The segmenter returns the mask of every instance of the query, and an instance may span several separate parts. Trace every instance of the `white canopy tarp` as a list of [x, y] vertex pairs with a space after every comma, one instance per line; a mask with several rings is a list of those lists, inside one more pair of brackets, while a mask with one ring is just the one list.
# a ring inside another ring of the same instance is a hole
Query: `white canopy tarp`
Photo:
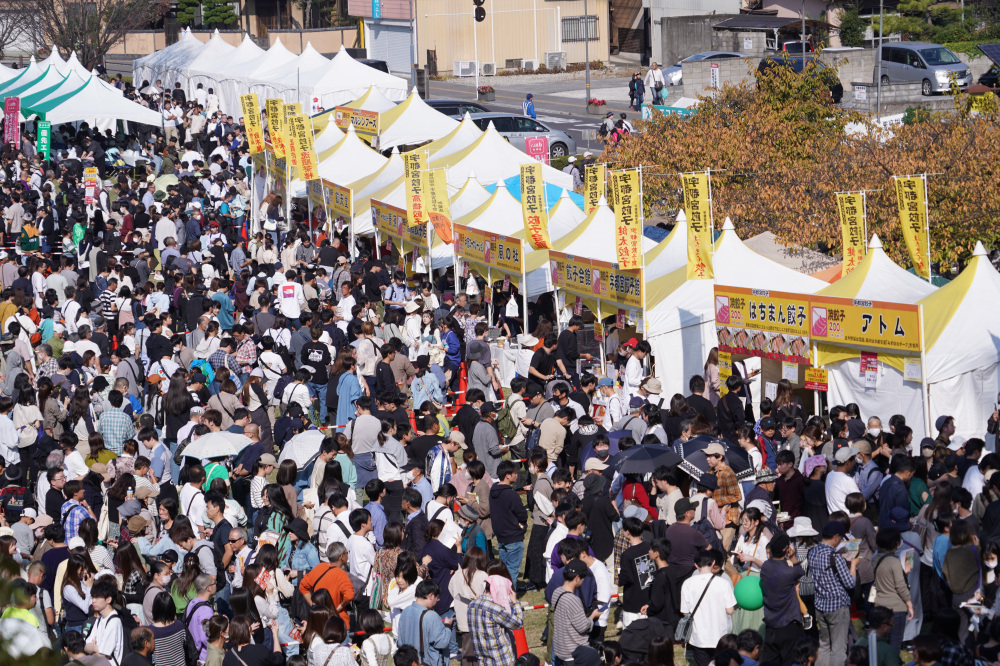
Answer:
[[441, 160], [470, 146], [482, 135], [482, 131], [472, 120], [467, 112], [464, 118], [446, 135], [418, 148], [423, 151], [427, 151], [433, 160]]
[[82, 77], [75, 72], [69, 72], [59, 83], [48, 88], [36, 91], [29, 95], [22, 95], [21, 100], [22, 116], [25, 110], [26, 112], [36, 105], [43, 104], [45, 101], [55, 99], [75, 92], [81, 89], [91, 77]]
[[[121, 120], [156, 126], [160, 124], [161, 118], [159, 113], [131, 101], [115, 95], [98, 84], [96, 77], [91, 77], [83, 87], [74, 94], [63, 98], [51, 97], [36, 106], [45, 109], [45, 119], [54, 124], [80, 121], [99, 122]], [[52, 104], [51, 108], [45, 108]]]
[[137, 87], [141, 87], [143, 80], [153, 84], [158, 80], [162, 80], [162, 87], [167, 90], [172, 89], [175, 83], [182, 80], [183, 73], [186, 66], [196, 59], [205, 47], [205, 43], [195, 37], [188, 28], [178, 41], [170, 46], [138, 59], [133, 62], [133, 79]]
[[0, 64], [0, 83], [4, 83], [17, 76], [20, 75], [23, 70], [19, 69], [14, 69]]
[[[242, 89], [238, 89], [235, 81], [231, 77], [230, 72], [244, 64], [262, 57], [266, 53], [253, 40], [249, 35], [245, 35], [239, 46], [213, 60], [204, 60], [199, 57], [188, 69], [189, 96], [193, 95], [198, 83], [201, 83], [206, 91], [212, 89], [219, 100], [219, 107], [222, 112], [238, 117], [243, 114], [238, 96], [247, 92]], [[258, 99], [259, 104], [263, 107], [264, 99]]]
[[197, 56], [184, 67], [182, 84], [189, 99], [192, 98], [195, 86], [191, 81], [193, 74], [209, 68], [222, 68], [223, 64], [237, 49], [223, 39], [220, 33], [216, 30]]
[[[376, 171], [386, 164], [388, 159], [372, 149], [358, 137], [352, 125], [339, 142], [330, 149], [329, 156], [319, 164], [319, 173], [320, 177], [331, 182], [338, 183], [346, 182], [353, 178], [370, 174]], [[295, 178], [291, 183], [290, 189], [292, 196], [298, 198], [306, 196], [306, 182]]]
[[330, 60], [318, 52], [311, 44], [307, 43], [301, 54], [286, 62], [281, 63], [273, 67], [256, 71], [251, 82], [253, 89], [265, 98], [282, 97], [286, 103], [301, 102], [305, 112], [309, 112], [308, 97], [308, 85], [303, 85], [302, 75], [318, 68], [329, 66]]
[[40, 68], [33, 57], [26, 68], [17, 71], [15, 76], [0, 84], [0, 97], [5, 96], [8, 91], [16, 89], [36, 80], [44, 74], [50, 68]]
[[[346, 106], [355, 109], [382, 113], [394, 108], [396, 103], [388, 98], [377, 88], [373, 85], [361, 96], [347, 103], [335, 106]], [[333, 113], [332, 109], [329, 113]]]
[[[554, 245], [583, 224], [587, 216], [571, 199], [567, 190], [562, 190], [559, 199], [549, 210], [549, 222], [548, 229], [550, 239]], [[527, 296], [534, 297], [553, 290], [547, 251], [535, 251], [525, 257], [527, 276]], [[527, 244], [526, 233], [523, 229], [515, 235]]]
[[2, 92], [3, 98], [16, 96], [23, 97], [51, 88], [60, 84], [66, 78], [52, 66], [47, 66], [44, 70], [41, 76], [30, 80], [26, 79], [21, 79], [6, 86]]
[[388, 161], [383, 167], [371, 175], [351, 182], [349, 186], [352, 190], [354, 216], [352, 222], [356, 234], [371, 234], [374, 229], [371, 217], [371, 199], [375, 198], [381, 200], [376, 194], [397, 183], [401, 184], [404, 173], [404, 167], [402, 159], [397, 149], [393, 149]]
[[383, 150], [398, 146], [415, 146], [439, 139], [449, 134], [459, 126], [458, 121], [429, 106], [422, 100], [414, 89], [410, 96], [403, 102], [381, 115], [380, 120], [379, 148]]
[[408, 84], [406, 80], [381, 71], [357, 61], [342, 47], [327, 67], [307, 73], [304, 77], [304, 83], [308, 90], [308, 95], [318, 97], [320, 106], [328, 109], [346, 103], [359, 97], [370, 87], [374, 87], [387, 99], [393, 102], [398, 102], [406, 99]]
[[286, 48], [278, 37], [270, 48], [256, 57], [231, 65], [227, 71], [215, 73], [215, 81], [220, 85], [217, 94], [220, 98], [220, 108], [240, 109], [240, 95], [252, 92], [258, 94], [259, 102], [263, 108], [267, 96], [262, 86], [254, 84], [254, 78], [257, 72], [269, 71], [294, 60], [297, 56]]
[[331, 121], [323, 130], [314, 137], [314, 148], [317, 154], [320, 155], [341, 142], [345, 136], [345, 132], [338, 127]]
[[713, 258], [714, 280], [687, 280], [686, 264], [662, 277], [646, 282], [649, 339], [656, 362], [656, 376], [664, 383], [664, 393], [687, 392], [687, 382], [693, 374], [702, 374], [708, 352], [718, 344], [715, 329], [714, 284], [808, 294], [815, 293], [829, 284], [810, 276], [799, 273], [758, 254], [746, 246], [737, 234], [732, 221], [726, 217], [722, 233], [716, 242]]
[[896, 264], [888, 257], [878, 236], [874, 234], [868, 246], [868, 252], [865, 257], [851, 273], [825, 288], [819, 293], [823, 295], [855, 299], [883, 301], [901, 303], [914, 303], [935, 291], [935, 287], [925, 280], [907, 271]]
[[38, 65], [43, 69], [50, 66], [55, 67], [57, 71], [64, 73], [66, 66], [66, 61], [61, 56], [58, 49], [55, 45], [52, 45], [50, 55], [41, 61]]

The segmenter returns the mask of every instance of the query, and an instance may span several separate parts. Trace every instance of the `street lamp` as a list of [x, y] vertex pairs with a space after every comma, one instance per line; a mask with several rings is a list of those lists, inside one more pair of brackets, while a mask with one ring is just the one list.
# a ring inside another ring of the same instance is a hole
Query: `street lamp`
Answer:
[[585, 54], [585, 73], [586, 81], [585, 85], [586, 91], [585, 103], [589, 103], [591, 96], [590, 66], [589, 51], [589, 26], [590, 26], [587, 0], [584, 0], [584, 32]]

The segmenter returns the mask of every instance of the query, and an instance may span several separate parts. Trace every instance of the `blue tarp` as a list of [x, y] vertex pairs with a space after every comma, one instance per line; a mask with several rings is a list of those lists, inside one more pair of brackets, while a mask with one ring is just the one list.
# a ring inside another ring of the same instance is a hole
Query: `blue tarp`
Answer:
[[[546, 191], [545, 193], [547, 206], [550, 210], [557, 203], [562, 194], [563, 189], [551, 183], [545, 183]], [[507, 179], [504, 182], [506, 187], [512, 196], [520, 203], [520, 174]], [[584, 206], [584, 199], [582, 195], [570, 191], [569, 196], [575, 205], [582, 210]], [[491, 195], [496, 189], [496, 184], [492, 184], [484, 187]]]

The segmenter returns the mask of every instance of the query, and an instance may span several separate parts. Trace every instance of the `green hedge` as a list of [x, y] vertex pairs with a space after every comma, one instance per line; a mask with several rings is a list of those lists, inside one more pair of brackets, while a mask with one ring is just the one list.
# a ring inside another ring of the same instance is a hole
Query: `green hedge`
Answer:
[[956, 53], [961, 53], [967, 55], [972, 59], [976, 59], [984, 55], [977, 45], [983, 41], [981, 40], [977, 40], [975, 41], [952, 42], [944, 43], [943, 45]]

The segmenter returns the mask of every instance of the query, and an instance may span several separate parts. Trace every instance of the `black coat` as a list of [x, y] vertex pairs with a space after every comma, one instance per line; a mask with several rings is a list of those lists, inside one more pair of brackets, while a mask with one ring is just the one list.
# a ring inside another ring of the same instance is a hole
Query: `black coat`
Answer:
[[417, 555], [422, 553], [426, 544], [425, 533], [428, 525], [428, 521], [426, 515], [423, 510], [418, 510], [416, 515], [413, 519], [406, 522], [402, 543], [403, 548]]

